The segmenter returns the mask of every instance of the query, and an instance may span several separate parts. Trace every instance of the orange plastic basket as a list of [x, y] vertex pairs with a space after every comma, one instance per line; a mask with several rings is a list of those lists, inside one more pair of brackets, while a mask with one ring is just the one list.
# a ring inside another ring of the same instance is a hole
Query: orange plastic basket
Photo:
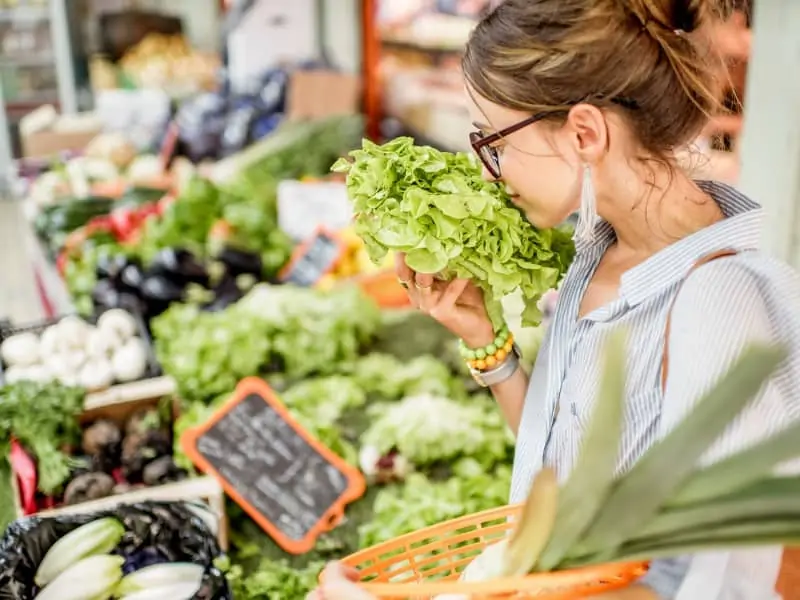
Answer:
[[522, 505], [515, 505], [490, 510], [453, 520], [408, 534], [358, 552], [344, 559], [343, 563], [359, 570], [363, 588], [374, 596], [386, 600], [430, 600], [441, 594], [461, 595], [473, 599], [506, 599], [571, 600], [626, 587], [647, 572], [647, 563], [617, 563], [556, 572], [501, 579], [478, 583], [466, 583], [457, 581], [461, 572], [485, 547], [503, 539], [512, 526], [509, 518], [519, 515]]

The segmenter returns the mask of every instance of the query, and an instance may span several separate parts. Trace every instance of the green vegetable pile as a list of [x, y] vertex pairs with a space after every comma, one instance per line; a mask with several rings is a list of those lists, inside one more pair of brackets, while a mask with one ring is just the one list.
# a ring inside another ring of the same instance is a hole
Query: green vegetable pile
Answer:
[[362, 148], [351, 152], [353, 163], [343, 158], [334, 165], [333, 170], [347, 173], [347, 188], [354, 207], [356, 232], [364, 240], [371, 259], [378, 264], [390, 250], [405, 252], [408, 266], [418, 272], [473, 279], [485, 291], [488, 312], [496, 325], [502, 321], [501, 298], [520, 288], [525, 299], [523, 324], [536, 326], [542, 319], [537, 303], [542, 294], [556, 286], [572, 260], [574, 248], [567, 229], [540, 230], [529, 223], [521, 212], [512, 205], [501, 185], [484, 180], [474, 158], [466, 154], [451, 154], [428, 147], [415, 146], [411, 138], [397, 138], [383, 145], [364, 140]]
[[391, 486], [380, 491], [375, 500], [372, 517], [359, 527], [360, 547], [366, 547], [452, 519], [504, 505], [508, 502], [508, 496], [511, 480], [511, 465], [501, 465], [489, 472], [475, 460], [464, 459], [454, 464], [452, 479], [436, 481], [422, 473], [412, 473], [402, 485]]
[[322, 292], [285, 286], [269, 286], [264, 284], [257, 286], [239, 302], [220, 312], [205, 312], [192, 305], [175, 305], [152, 322], [157, 357], [166, 372], [176, 379], [182, 398], [190, 400], [205, 400], [217, 395], [231, 392], [242, 378], [277, 371], [290, 378], [298, 378], [313, 374], [329, 374], [334, 372], [340, 363], [352, 361], [377, 328], [379, 317], [378, 308], [355, 288], [347, 287], [328, 292]]
[[26, 381], [4, 386], [0, 390], [0, 455], [8, 457], [12, 435], [24, 447], [28, 448], [37, 459], [38, 488], [44, 493], [50, 495], [57, 492], [69, 477], [71, 464], [70, 457], [62, 451], [62, 447], [74, 445], [81, 438], [77, 417], [83, 409], [84, 390], [65, 386], [55, 382], [46, 384]]
[[[175, 306], [153, 324], [162, 364], [178, 379], [185, 402], [175, 427], [176, 438], [189, 427], [203, 423], [233, 390], [238, 377], [227, 376], [235, 368], [242, 375], [261, 375], [271, 384], [294, 417], [336, 453], [365, 470], [370, 485], [365, 496], [347, 508], [345, 523], [319, 538], [315, 550], [305, 556], [288, 556], [234, 504], [229, 505], [232, 551], [225, 569], [237, 599], [252, 600], [271, 598], [303, 600], [315, 582], [321, 563], [426, 525], [504, 504], [507, 500], [513, 441], [492, 400], [483, 393], [476, 393], [457, 353], [454, 337], [435, 322], [413, 310], [380, 314], [354, 287], [330, 293], [287, 287], [259, 286], [247, 297], [220, 314], [199, 313], [186, 306]], [[374, 478], [364, 457], [372, 451], [408, 464], [410, 471], [399, 469], [386, 480]], [[295, 362], [283, 364], [285, 356], [280, 348], [291, 349]], [[433, 398], [429, 407], [418, 400], [420, 396]], [[407, 413], [419, 401], [420, 415]], [[185, 459], [176, 447], [176, 460]]]
[[420, 466], [431, 466], [439, 463], [448, 464], [462, 456], [469, 456], [487, 469], [508, 458], [513, 439], [500, 412], [493, 400], [487, 397], [472, 397], [466, 402], [458, 402], [447, 398], [425, 394], [407, 397], [392, 404], [377, 404], [370, 407], [371, 424], [362, 437], [362, 444], [376, 448], [381, 456], [394, 450], [414, 464]]

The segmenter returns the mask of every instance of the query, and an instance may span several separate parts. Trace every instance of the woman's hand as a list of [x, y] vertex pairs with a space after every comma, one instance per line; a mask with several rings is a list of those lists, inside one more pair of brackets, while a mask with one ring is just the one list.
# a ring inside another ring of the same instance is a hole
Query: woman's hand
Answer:
[[398, 279], [405, 287], [413, 305], [439, 322], [465, 342], [470, 348], [479, 348], [491, 344], [495, 338], [492, 324], [487, 314], [482, 291], [469, 280], [461, 279], [445, 282], [436, 280], [433, 275], [414, 272], [406, 263], [404, 253], [396, 255], [396, 271]]
[[356, 570], [335, 562], [329, 564], [325, 569], [322, 576], [322, 584], [308, 595], [307, 600], [377, 600], [376, 597], [366, 592], [355, 583], [359, 581], [359, 576]]

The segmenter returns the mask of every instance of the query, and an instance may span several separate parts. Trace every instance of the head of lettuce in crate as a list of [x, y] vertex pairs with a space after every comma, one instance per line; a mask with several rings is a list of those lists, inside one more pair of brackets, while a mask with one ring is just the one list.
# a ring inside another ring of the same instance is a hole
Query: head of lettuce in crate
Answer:
[[[731, 364], [734, 357], [753, 340], [787, 343], [794, 351], [735, 429], [723, 437], [708, 461], [783, 427], [786, 415], [800, 414], [800, 397], [787, 374], [799, 373], [797, 317], [787, 308], [800, 298], [797, 273], [758, 252], [761, 206], [724, 183], [693, 180], [690, 166], [678, 161], [679, 150], [693, 143], [719, 105], [723, 64], [718, 33], [728, 17], [721, 2], [710, 0], [505, 0], [475, 26], [462, 59], [467, 101], [475, 128], [470, 137], [476, 159], [416, 146], [406, 138], [380, 146], [367, 142], [339, 167], [346, 172], [358, 230], [375, 257], [388, 250], [398, 251], [397, 275], [415, 305], [461, 337], [461, 351], [477, 382], [490, 388], [518, 441], [510, 500], [519, 503], [542, 466], [553, 466], [562, 482], [575, 466], [587, 418], [598, 390], [600, 349], [607, 335], [624, 325], [630, 332], [626, 418], [620, 438], [619, 472], [625, 472]], [[771, 596], [781, 556], [779, 549], [720, 554], [713, 572], [695, 557], [653, 563], [648, 576], [625, 598], [670, 598], [694, 574], [723, 596]], [[575, 257], [561, 287], [553, 319], [530, 378], [520, 367], [518, 350], [493, 301], [515, 285], [530, 303], [561, 276], [567, 256], [555, 227], [576, 211], [579, 217], [574, 235]]]

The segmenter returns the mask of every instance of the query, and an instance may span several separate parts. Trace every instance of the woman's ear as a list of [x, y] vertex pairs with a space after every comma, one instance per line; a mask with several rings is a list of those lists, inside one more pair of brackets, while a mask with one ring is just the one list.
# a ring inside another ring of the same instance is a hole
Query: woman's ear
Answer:
[[608, 127], [605, 116], [599, 108], [590, 104], [582, 103], [571, 108], [564, 126], [567, 132], [576, 152], [583, 163], [594, 164], [600, 160], [608, 147]]

